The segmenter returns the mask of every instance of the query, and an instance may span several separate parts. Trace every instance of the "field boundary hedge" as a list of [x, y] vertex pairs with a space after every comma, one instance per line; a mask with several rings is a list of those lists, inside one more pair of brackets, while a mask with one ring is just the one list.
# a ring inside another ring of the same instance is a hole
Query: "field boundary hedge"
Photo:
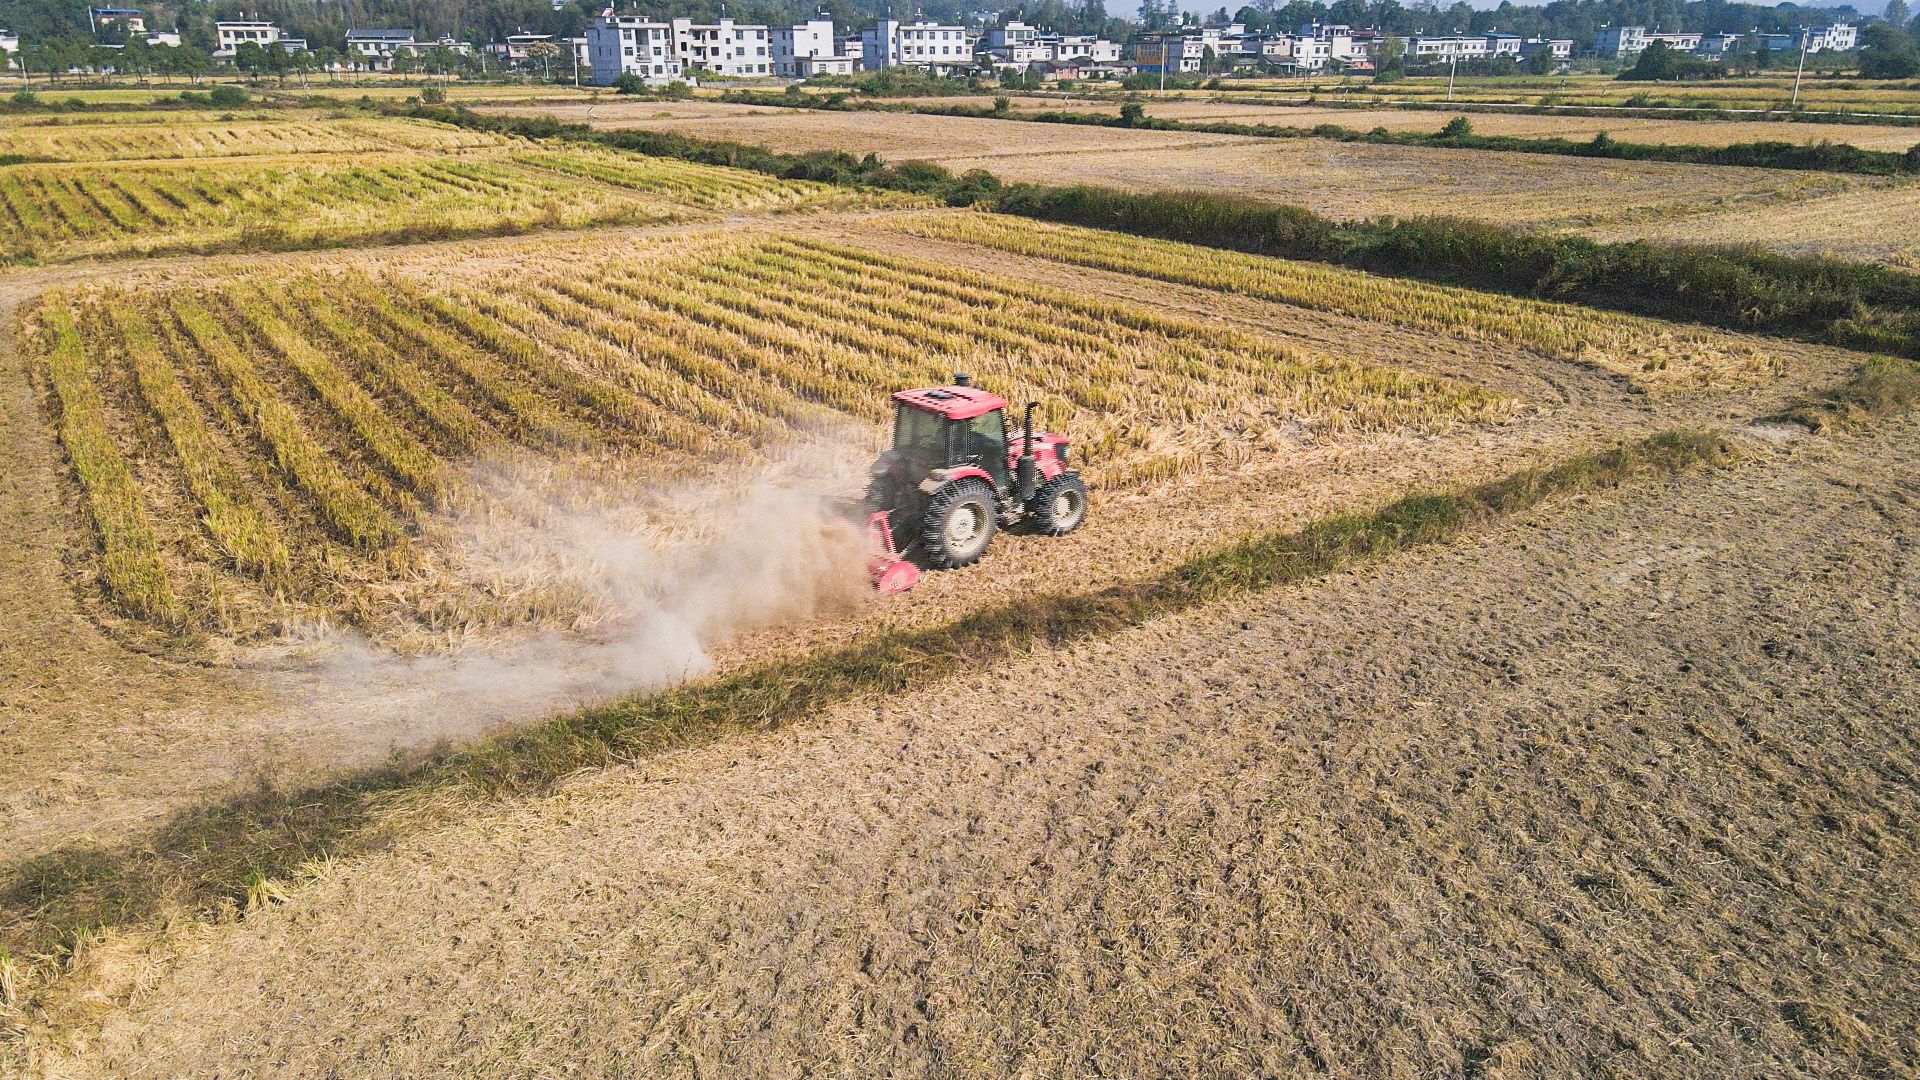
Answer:
[[112, 846], [85, 841], [9, 867], [0, 896], [0, 955], [54, 957], [97, 928], [148, 922], [177, 911], [270, 902], [283, 882], [331, 859], [373, 852], [390, 840], [406, 813], [433, 813], [434, 799], [496, 799], [539, 794], [578, 770], [610, 766], [732, 734], [773, 730], [861, 696], [898, 694], [1047, 648], [1085, 641], [1220, 601], [1325, 578], [1337, 570], [1446, 541], [1559, 496], [1673, 477], [1733, 460], [1733, 449], [1719, 433], [1676, 430], [1456, 491], [1412, 494], [1374, 510], [1323, 518], [1299, 530], [1257, 534], [1200, 555], [1147, 580], [1112, 585], [1086, 593], [1053, 593], [997, 605], [915, 633], [869, 632], [838, 648], [554, 718], [523, 732], [297, 790], [262, 791], [183, 812], [148, 839]]
[[781, 153], [763, 147], [646, 130], [602, 131], [553, 119], [482, 115], [467, 109], [419, 106], [390, 112], [532, 138], [594, 141], [617, 149], [758, 171], [782, 177], [903, 190], [998, 212], [1271, 256], [1340, 264], [1387, 276], [1410, 278], [1920, 358], [1920, 275], [1869, 264], [1751, 250], [1631, 242], [1609, 243], [1453, 218], [1371, 219], [1338, 222], [1301, 207], [1201, 192], [1135, 194], [1098, 187], [1007, 186], [984, 169], [958, 174], [926, 162], [888, 163], [872, 153], [860, 158], [844, 152]]
[[1232, 135], [1261, 138], [1318, 138], [1341, 142], [1554, 155], [1611, 159], [1888, 176], [1920, 174], [1920, 142], [1905, 152], [1866, 150], [1843, 143], [1798, 144], [1780, 141], [1761, 141], [1720, 146], [1642, 143], [1617, 140], [1603, 132], [1591, 140], [1475, 134], [1463, 118], [1431, 133], [1390, 131], [1380, 126], [1367, 132], [1329, 123], [1310, 127], [1223, 121], [1184, 121], [1156, 118], [1140, 113], [1117, 116], [1071, 111], [1018, 112], [990, 107], [930, 105], [851, 100], [844, 94], [821, 96], [734, 91], [723, 95], [724, 102], [833, 111], [892, 111], [939, 116]]

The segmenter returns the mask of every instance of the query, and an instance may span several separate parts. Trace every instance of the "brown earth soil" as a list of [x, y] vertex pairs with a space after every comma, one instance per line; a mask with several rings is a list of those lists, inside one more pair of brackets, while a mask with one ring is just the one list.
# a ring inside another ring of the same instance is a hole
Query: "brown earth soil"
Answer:
[[[1782, 375], [1701, 392], [1649, 394], [1627, 379], [1581, 364], [1329, 314], [901, 235], [879, 214], [786, 219], [777, 226], [897, 254], [929, 257], [1251, 330], [1307, 351], [1475, 382], [1528, 404], [1518, 420], [1431, 436], [1379, 435], [1267, 448], [1226, 473], [1099, 497], [1088, 526], [1063, 541], [1008, 535], [976, 571], [929, 575], [915, 591], [839, 617], [762, 633], [735, 643], [715, 658], [727, 668], [842, 641], [863, 628], [917, 626], [950, 617], [957, 604], [1001, 602], [1033, 589], [1089, 588], [1152, 573], [1248, 530], [1293, 527], [1319, 516], [1377, 505], [1413, 489], [1487, 480], [1526, 466], [1669, 427], [1739, 425], [1842, 377], [1858, 359], [1836, 350], [1771, 341], [1757, 343], [1780, 360]], [[11, 712], [0, 736], [5, 845], [24, 856], [85, 834], [115, 836], [191, 800], [259, 781], [302, 782], [333, 769], [496, 730], [500, 721], [401, 687], [346, 687], [286, 664], [242, 673], [165, 663], [131, 653], [89, 622], [92, 590], [60, 577], [62, 550], [85, 536], [69, 519], [64, 530], [18, 529], [12, 561], [26, 569], [7, 578], [22, 628], [72, 624], [84, 632], [90, 653], [10, 648], [0, 668]], [[315, 260], [462, 273], [527, 257], [531, 247], [579, 244], [579, 237], [540, 241], [474, 241], [383, 252], [314, 254]], [[63, 471], [50, 433], [15, 371], [9, 381], [8, 452], [38, 455], [14, 474], [42, 487], [33, 521], [56, 520], [72, 504], [53, 489]], [[137, 276], [164, 281], [204, 272], [208, 262], [184, 258]], [[68, 281], [79, 268], [19, 281]], [[616, 243], [618, 235], [600, 230], [595, 244]], [[177, 700], [155, 688], [177, 686]]]
[[561, 792], [421, 835], [298, 889], [284, 908], [171, 938], [172, 958], [102, 952], [84, 964], [119, 1011], [73, 1057], [43, 1044], [38, 1063], [86, 1075], [889, 1076], [1898, 1076], [1920, 1065], [1920, 908], [1915, 898], [1920, 638], [1910, 599], [1920, 580], [1920, 422], [1907, 418], [1866, 437], [1750, 442], [1738, 468], [1542, 508], [1465, 542], [958, 678], [907, 699], [853, 703], [798, 728], [579, 777]]

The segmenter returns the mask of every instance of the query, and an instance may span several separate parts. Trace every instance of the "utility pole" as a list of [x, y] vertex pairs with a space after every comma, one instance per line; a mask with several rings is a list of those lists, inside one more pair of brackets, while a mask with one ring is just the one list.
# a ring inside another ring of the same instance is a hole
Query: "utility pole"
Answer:
[[1452, 102], [1454, 95], [1455, 74], [1457, 70], [1458, 54], [1457, 42], [1450, 53], [1449, 79], [1447, 93], [1447, 100]]
[[1808, 33], [1803, 27], [1800, 34], [1801, 42], [1800, 53], [1791, 104], [1796, 108], [1800, 92], [1808, 44]]

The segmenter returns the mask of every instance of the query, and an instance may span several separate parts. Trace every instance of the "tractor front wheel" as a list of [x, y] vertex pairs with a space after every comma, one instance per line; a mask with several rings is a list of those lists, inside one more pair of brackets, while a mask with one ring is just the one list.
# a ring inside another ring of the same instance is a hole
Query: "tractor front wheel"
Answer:
[[1035, 528], [1045, 535], [1060, 536], [1071, 532], [1083, 522], [1087, 507], [1087, 489], [1077, 473], [1069, 470], [1045, 482], [1035, 494], [1029, 505]]
[[930, 497], [921, 532], [922, 549], [929, 566], [948, 570], [972, 565], [983, 556], [997, 528], [997, 512], [994, 491], [985, 483], [977, 479], [966, 479], [943, 486]]

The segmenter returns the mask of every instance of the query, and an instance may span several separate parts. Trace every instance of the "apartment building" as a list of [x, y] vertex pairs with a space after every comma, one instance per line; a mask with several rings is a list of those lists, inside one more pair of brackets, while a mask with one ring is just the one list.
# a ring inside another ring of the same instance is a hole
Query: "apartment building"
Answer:
[[1648, 32], [1644, 26], [1623, 26], [1604, 28], [1596, 40], [1594, 51], [1596, 57], [1611, 59], [1629, 59], [1638, 55], [1655, 42], [1660, 42], [1677, 51], [1693, 52], [1701, 46], [1704, 35], [1697, 32]]
[[1487, 42], [1489, 58], [1507, 57], [1516, 59], [1522, 55], [1523, 39], [1517, 35], [1494, 33], [1484, 35]]
[[1406, 41], [1406, 55], [1410, 61], [1422, 63], [1485, 59], [1491, 55], [1488, 37], [1477, 35], [1410, 35]]
[[770, 35], [774, 74], [782, 77], [803, 78], [818, 74], [850, 74], [856, 65], [856, 58], [841, 53], [833, 21], [825, 16], [789, 26], [771, 28]]
[[1839, 23], [1824, 27], [1803, 26], [1789, 33], [1754, 35], [1758, 44], [1771, 51], [1798, 51], [1804, 46], [1807, 52], [1836, 51], [1850, 51], [1858, 47], [1858, 28], [1852, 24]]
[[1127, 43], [1127, 59], [1142, 73], [1191, 73], [1199, 71], [1209, 45], [1201, 35], [1175, 32], [1138, 34]]
[[987, 30], [982, 47], [986, 50], [993, 51], [1032, 47], [1041, 44], [1042, 35], [1037, 28], [1019, 21], [1009, 21], [1005, 25]]
[[1553, 60], [1570, 60], [1574, 42], [1570, 39], [1555, 39], [1529, 38], [1521, 43], [1520, 54], [1524, 57], [1530, 57], [1546, 52]]
[[1055, 59], [1081, 59], [1094, 64], [1111, 64], [1120, 62], [1123, 48], [1120, 43], [1089, 35], [1069, 35], [1060, 37], [1054, 47]]
[[862, 31], [860, 60], [863, 70], [879, 70], [899, 66], [917, 66], [938, 69], [966, 69], [973, 65], [973, 43], [966, 26], [935, 23], [917, 17], [912, 23], [883, 18]]
[[714, 23], [697, 23], [683, 18], [670, 21], [674, 54], [684, 69], [697, 68], [721, 77], [771, 77], [774, 73], [770, 27], [763, 24], [740, 24], [725, 17]]
[[674, 27], [668, 23], [654, 21], [638, 14], [620, 15], [606, 13], [589, 20], [585, 36], [591, 80], [595, 85], [615, 85], [625, 73], [635, 75], [649, 85], [661, 86], [684, 78], [684, 72], [674, 48]]
[[392, 70], [394, 57], [404, 50], [412, 51], [416, 43], [414, 30], [408, 29], [349, 28], [345, 37], [345, 50], [350, 59], [374, 71]]
[[[216, 58], [230, 59], [235, 56], [238, 45], [250, 43], [264, 48], [279, 43], [291, 50], [295, 39], [285, 39], [279, 27], [273, 23], [255, 20], [216, 21], [215, 26], [216, 47], [212, 55]], [[299, 41], [300, 48], [304, 48], [304, 41]]]
[[131, 35], [145, 32], [144, 12], [138, 9], [103, 7], [89, 7], [88, 12], [91, 31], [97, 35], [102, 28], [109, 26], [121, 26]]

